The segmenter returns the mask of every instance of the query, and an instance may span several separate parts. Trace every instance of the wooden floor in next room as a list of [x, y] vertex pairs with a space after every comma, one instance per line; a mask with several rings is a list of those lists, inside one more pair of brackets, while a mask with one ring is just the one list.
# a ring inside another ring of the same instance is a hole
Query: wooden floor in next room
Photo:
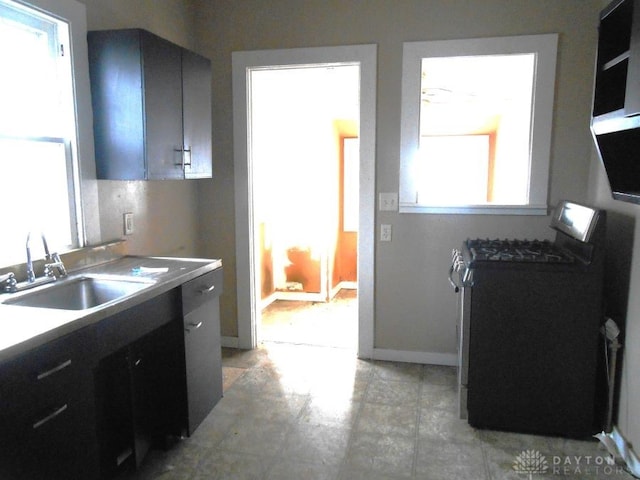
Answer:
[[317, 302], [282, 300], [277, 300], [263, 309], [260, 335], [260, 339], [265, 342], [276, 342], [342, 348], [356, 350], [358, 338], [358, 316], [357, 289], [341, 289], [330, 302]]

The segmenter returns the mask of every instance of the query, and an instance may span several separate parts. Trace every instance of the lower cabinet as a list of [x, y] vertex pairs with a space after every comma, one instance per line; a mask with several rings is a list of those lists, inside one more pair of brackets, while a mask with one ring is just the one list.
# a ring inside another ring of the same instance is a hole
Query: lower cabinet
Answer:
[[123, 471], [138, 467], [152, 444], [163, 446], [172, 438], [193, 433], [222, 396], [222, 380], [219, 297], [222, 292], [222, 267], [156, 297], [40, 347], [0, 365], [0, 480], [93, 480], [113, 478]]
[[132, 419], [132, 400], [129, 351], [126, 348], [102, 360], [96, 371], [96, 404], [98, 413], [97, 418], [99, 437], [101, 478], [110, 478], [120, 471], [135, 465], [133, 424]]
[[164, 325], [131, 344], [101, 360], [96, 371], [96, 402], [98, 413], [98, 430], [102, 478], [110, 478], [121, 471], [136, 468], [141, 464], [151, 445], [163, 443], [165, 437], [175, 433], [176, 416], [173, 412], [179, 411], [180, 404], [174, 388], [179, 380], [179, 364], [171, 360], [179, 357], [173, 353], [176, 343], [175, 322]]
[[222, 376], [219, 298], [222, 292], [223, 272], [220, 268], [182, 285], [182, 310], [183, 318], [186, 383], [187, 419], [186, 425], [188, 434], [191, 435], [222, 397]]
[[[102, 352], [118, 350], [103, 357], [96, 370], [96, 398], [102, 479], [111, 478], [122, 471], [139, 467], [151, 445], [163, 446], [173, 438], [192, 434], [212, 409], [222, 396], [222, 378], [219, 297], [222, 292], [222, 269], [220, 268], [186, 283], [159, 297], [105, 320], [105, 329], [97, 329]], [[123, 334], [131, 323], [137, 325], [135, 341]]]
[[93, 329], [85, 328], [47, 344], [2, 365], [0, 371], [0, 478], [15, 480], [49, 479], [54, 480], [85, 479], [89, 480], [98, 478], [99, 470], [93, 387]]

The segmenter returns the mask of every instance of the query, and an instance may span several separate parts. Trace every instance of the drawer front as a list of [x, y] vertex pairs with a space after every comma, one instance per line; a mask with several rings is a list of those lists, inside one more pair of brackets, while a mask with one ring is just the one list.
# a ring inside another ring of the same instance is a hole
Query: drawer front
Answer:
[[183, 315], [185, 315], [212, 299], [221, 295], [223, 290], [223, 269], [222, 267], [203, 275], [183, 284], [181, 288], [182, 292], [182, 305]]
[[70, 400], [53, 403], [49, 409], [35, 410], [13, 418], [10, 423], [4, 425], [0, 435], [0, 478], [23, 479], [45, 478], [55, 480], [80, 478], [87, 479], [94, 479], [98, 477], [97, 446], [95, 431], [93, 427], [93, 412], [89, 401]]
[[82, 395], [84, 386], [90, 383], [92, 369], [95, 363], [93, 353], [95, 348], [93, 328], [87, 327], [57, 340], [48, 343], [4, 365], [0, 371], [0, 393], [2, 400], [2, 414], [10, 416], [24, 411], [26, 405], [33, 409], [46, 408], [51, 401], [73, 399], [78, 398]]

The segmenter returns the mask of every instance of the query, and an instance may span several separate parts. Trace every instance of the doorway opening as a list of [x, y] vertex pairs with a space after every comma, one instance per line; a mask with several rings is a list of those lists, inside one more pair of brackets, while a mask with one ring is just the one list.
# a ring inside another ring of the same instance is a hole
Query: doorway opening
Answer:
[[[357, 292], [357, 355], [362, 358], [372, 358], [373, 352], [375, 182], [375, 96], [377, 49], [375, 45], [352, 46], [233, 52], [234, 160], [236, 221], [236, 273], [238, 325], [238, 348], [256, 348], [260, 338], [264, 278], [273, 279], [270, 288], [282, 294], [306, 296], [296, 300], [328, 304], [336, 290], [345, 290], [344, 284], [333, 282], [333, 274], [340, 270], [335, 264], [335, 242], [321, 241], [339, 230], [335, 219], [325, 220], [322, 213], [309, 214], [311, 204], [324, 180], [330, 176], [309, 162], [322, 148], [300, 133], [301, 113], [292, 114], [270, 126], [271, 130], [287, 134], [270, 152], [271, 159], [281, 157], [283, 151], [294, 152], [295, 161], [288, 167], [275, 170], [275, 179], [289, 181], [284, 187], [271, 181], [261, 188], [260, 183], [265, 174], [259, 159], [260, 146], [268, 140], [254, 124], [253, 82], [256, 78], [273, 70], [296, 71], [300, 74], [316, 70], [328, 75], [345, 66], [355, 68], [358, 73], [357, 90], [359, 94], [358, 114], [355, 134], [344, 133], [346, 122], [332, 122], [330, 127], [306, 128], [310, 131], [331, 130], [333, 137], [333, 148], [347, 138], [358, 138], [360, 155], [356, 162], [357, 225], [355, 267]], [[262, 275], [261, 256], [263, 251], [273, 246], [272, 228], [261, 220], [269, 200], [259, 200], [261, 189], [266, 189], [279, 196], [285, 217], [299, 236], [297, 244], [290, 245], [279, 253], [280, 265], [277, 270], [271, 262], [272, 274]], [[294, 277], [294, 272], [283, 270], [306, 261], [312, 265], [317, 262], [315, 279], [320, 278], [319, 284], [312, 289], [308, 278]], [[299, 111], [310, 110], [311, 104], [318, 103], [317, 87], [299, 80], [293, 87], [305, 93], [304, 99], [299, 101]], [[303, 174], [308, 180], [304, 189], [296, 189], [294, 171]], [[283, 106], [277, 102], [270, 104], [270, 112], [281, 110]], [[341, 211], [340, 198], [331, 201]], [[333, 245], [333, 250], [322, 250], [328, 243]], [[313, 234], [302, 239], [301, 232]], [[293, 215], [301, 210], [305, 215]]]
[[357, 345], [357, 259], [359, 140], [359, 66], [355, 64], [310, 65], [263, 68], [252, 71], [250, 79], [250, 150], [252, 168], [255, 262], [256, 281], [259, 286], [258, 340], [326, 346], [339, 346], [355, 350]]

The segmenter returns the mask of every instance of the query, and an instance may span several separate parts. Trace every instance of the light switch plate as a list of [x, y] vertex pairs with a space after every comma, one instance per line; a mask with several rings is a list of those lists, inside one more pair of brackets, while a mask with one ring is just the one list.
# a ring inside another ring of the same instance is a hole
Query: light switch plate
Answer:
[[396, 191], [391, 193], [379, 193], [379, 211], [398, 211], [398, 194]]
[[133, 213], [129, 212], [124, 214], [124, 233], [125, 235], [129, 235], [133, 234], [134, 230], [134, 226]]

